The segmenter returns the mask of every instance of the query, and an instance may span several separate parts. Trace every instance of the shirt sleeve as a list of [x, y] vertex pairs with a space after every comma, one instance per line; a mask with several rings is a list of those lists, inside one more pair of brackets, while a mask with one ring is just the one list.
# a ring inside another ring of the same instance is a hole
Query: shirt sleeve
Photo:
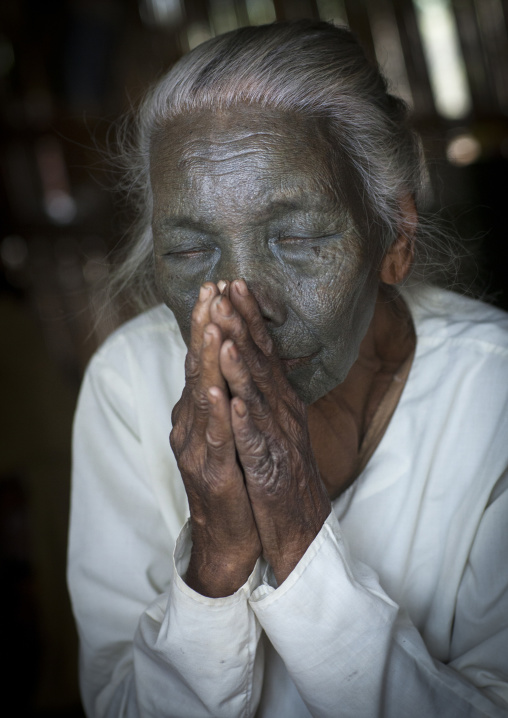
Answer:
[[270, 570], [265, 572], [263, 584], [252, 593], [250, 604], [275, 649], [279, 654], [312, 716], [322, 718], [340, 714], [345, 717], [426, 718], [433, 716], [460, 718], [506, 716], [508, 709], [508, 592], [505, 559], [508, 550], [507, 495], [506, 491], [486, 510], [458, 597], [453, 647], [456, 657], [447, 665], [433, 660], [419, 633], [402, 609], [383, 592], [374, 571], [351, 557], [343, 540], [339, 524], [333, 512], [295, 569], [278, 588]]
[[114, 369], [99, 355], [88, 371], [81, 391], [74, 427], [73, 477], [68, 565], [68, 581], [80, 638], [80, 680], [83, 701], [88, 718], [184, 718], [253, 716], [261, 688], [262, 652], [258, 642], [261, 629], [247, 602], [254, 585], [259, 583], [259, 565], [246, 583], [232, 596], [216, 599], [200, 596], [182, 581], [190, 554], [188, 528], [184, 528], [171, 560], [179, 527], [169, 527], [164, 521], [149, 482], [137, 424], [137, 413], [127, 375]]

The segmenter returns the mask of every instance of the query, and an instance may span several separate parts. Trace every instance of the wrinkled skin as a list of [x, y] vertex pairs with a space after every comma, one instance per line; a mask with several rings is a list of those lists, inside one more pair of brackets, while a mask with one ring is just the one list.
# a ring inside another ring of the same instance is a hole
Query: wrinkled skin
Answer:
[[330, 511], [330, 502], [320, 478], [306, 427], [306, 408], [287, 380], [255, 300], [244, 281], [234, 281], [230, 294], [231, 300], [219, 294], [216, 285], [206, 282], [192, 316], [192, 338], [187, 361], [187, 383], [181, 400], [174, 409], [171, 441], [188, 494], [192, 520], [193, 550], [186, 581], [196, 589], [209, 595], [228, 595], [246, 581], [261, 551], [272, 567], [279, 583], [285, 579], [319, 531]]
[[369, 251], [368, 242], [359, 238], [350, 213], [333, 190], [336, 180], [327, 164], [330, 150], [316, 123], [269, 110], [239, 109], [222, 114], [203, 113], [175, 120], [154, 144], [152, 152], [152, 186], [154, 198], [153, 229], [157, 282], [164, 300], [174, 312], [186, 344], [190, 339], [190, 317], [202, 282], [243, 278], [257, 299], [280, 358], [310, 357], [308, 363], [291, 367], [288, 378], [302, 399], [310, 404], [346, 378], [371, 319], [378, 288], [377, 266], [380, 258]]
[[[154, 140], [151, 157], [151, 179], [154, 199], [153, 232], [157, 284], [167, 305], [173, 310], [188, 348], [185, 389], [174, 410], [171, 442], [189, 498], [193, 545], [186, 583], [208, 596], [225, 596], [237, 590], [248, 578], [260, 553], [270, 563], [279, 584], [289, 575], [319, 531], [331, 510], [329, 495], [321, 480], [308, 433], [306, 407], [346, 379], [370, 327], [378, 295], [380, 258], [360, 232], [336, 190], [336, 172], [328, 164], [330, 148], [317, 123], [268, 110], [237, 108], [224, 113], [202, 113], [172, 121]], [[223, 296], [217, 287], [218, 280], [228, 280]]]

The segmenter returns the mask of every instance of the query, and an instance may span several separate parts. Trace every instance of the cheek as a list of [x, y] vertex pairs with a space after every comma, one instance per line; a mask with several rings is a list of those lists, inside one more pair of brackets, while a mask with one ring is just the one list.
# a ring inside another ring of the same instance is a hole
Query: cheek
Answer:
[[162, 258], [155, 258], [155, 276], [156, 284], [160, 298], [174, 314], [184, 341], [188, 346], [190, 338], [191, 314], [198, 297], [201, 282], [198, 280], [190, 282], [184, 280], [176, 274], [170, 271], [167, 262]]
[[351, 339], [351, 334], [363, 328], [362, 315], [369, 312], [369, 308], [377, 292], [377, 283], [375, 273], [370, 264], [361, 255], [344, 255], [327, 263], [322, 269], [321, 274], [306, 285], [307, 316], [318, 330], [331, 341], [338, 340], [346, 335]]
[[343, 277], [339, 284], [335, 284], [334, 298], [328, 312], [329, 327], [331, 331], [330, 340], [343, 347], [343, 351], [348, 355], [348, 362], [352, 363], [356, 360], [359, 347], [367, 331], [371, 321], [377, 296], [378, 284], [376, 273], [367, 267]]
[[328, 281], [319, 285], [316, 289], [313, 314], [308, 314], [308, 327], [314, 334], [319, 336], [323, 349], [321, 357], [321, 367], [312, 380], [312, 393], [321, 395], [343, 381], [357, 358], [360, 345], [371, 322], [376, 301], [378, 285], [376, 271], [358, 257], [358, 261], [344, 261], [334, 276], [328, 275]]

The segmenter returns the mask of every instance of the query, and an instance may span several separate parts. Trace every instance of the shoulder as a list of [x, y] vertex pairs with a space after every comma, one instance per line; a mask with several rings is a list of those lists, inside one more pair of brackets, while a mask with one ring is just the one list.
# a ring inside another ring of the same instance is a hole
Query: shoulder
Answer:
[[112, 360], [127, 347], [132, 351], [136, 352], [165, 350], [170, 347], [177, 351], [186, 351], [174, 314], [163, 304], [156, 306], [128, 321], [121, 326], [108, 337], [95, 354], [94, 359], [98, 358], [102, 360]]
[[508, 400], [508, 313], [482, 302], [440, 289], [433, 288], [424, 291], [415, 303], [408, 302], [416, 325], [417, 347], [414, 365], [414, 377], [423, 379], [422, 389], [428, 390], [432, 387], [437, 390], [437, 397], [443, 402], [446, 395], [456, 409], [462, 402], [469, 402], [470, 407], [477, 406], [491, 407], [489, 413], [493, 417], [506, 411]]
[[173, 313], [163, 305], [159, 305], [127, 322], [108, 337], [89, 362], [85, 375], [78, 405], [78, 412], [88, 405], [108, 405], [115, 414], [124, 418], [132, 414], [132, 424], [145, 420], [150, 423], [161, 411], [163, 416], [159, 417], [166, 429], [169, 425], [169, 418], [172, 407], [180, 397], [184, 382], [184, 366], [186, 349]]
[[461, 345], [464, 350], [468, 344], [477, 351], [499, 355], [503, 357], [508, 356], [508, 313], [481, 301], [473, 299], [448, 291], [436, 288], [426, 288], [416, 297], [408, 301], [415, 323], [418, 339], [426, 343], [432, 342], [437, 343], [445, 342], [451, 345]]
[[409, 380], [404, 392], [401, 403], [408, 426], [402, 429], [421, 466], [428, 465], [428, 475], [432, 474], [437, 465], [441, 466], [443, 475], [454, 476], [454, 482], [466, 487], [472, 496], [479, 490], [488, 494], [508, 464], [508, 315], [503, 311], [479, 301], [441, 290], [434, 289], [426, 292], [416, 304], [409, 303], [414, 318], [417, 336], [417, 348]]
[[141, 371], [145, 375], [154, 377], [158, 370], [163, 364], [168, 371], [174, 366], [180, 366], [184, 362], [186, 349], [173, 313], [163, 305], [159, 305], [128, 321], [111, 334], [94, 354], [87, 369], [87, 375], [93, 375], [105, 371], [114, 371], [125, 376], [135, 374]]
[[[477, 425], [480, 418], [485, 425], [498, 421], [506, 422], [508, 403], [508, 313], [482, 302], [439, 289], [429, 289], [422, 294], [416, 303], [409, 303], [415, 324], [417, 339], [417, 346], [413, 369], [413, 389], [420, 389], [420, 396], [434, 397], [434, 412], [441, 408], [450, 419], [450, 412], [466, 412], [471, 422]], [[461, 421], [466, 422], [464, 414]]]

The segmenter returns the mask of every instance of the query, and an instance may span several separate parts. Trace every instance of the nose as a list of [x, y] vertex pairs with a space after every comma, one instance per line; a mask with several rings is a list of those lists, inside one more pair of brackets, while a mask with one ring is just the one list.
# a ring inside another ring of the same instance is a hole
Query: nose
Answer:
[[232, 281], [243, 277], [248, 287], [249, 291], [253, 294], [259, 305], [261, 313], [269, 328], [276, 328], [281, 326], [285, 323], [287, 316], [287, 306], [284, 300], [284, 289], [276, 271], [275, 258], [254, 256], [240, 256], [232, 252], [223, 253], [220, 260], [216, 266], [212, 281], [217, 282], [222, 279]]
[[270, 328], [276, 328], [281, 326], [285, 323], [287, 316], [287, 307], [273, 285], [266, 281], [262, 282], [254, 279], [250, 279], [244, 274], [242, 278], [246, 281], [249, 291], [255, 296], [260, 308], [261, 314]]

